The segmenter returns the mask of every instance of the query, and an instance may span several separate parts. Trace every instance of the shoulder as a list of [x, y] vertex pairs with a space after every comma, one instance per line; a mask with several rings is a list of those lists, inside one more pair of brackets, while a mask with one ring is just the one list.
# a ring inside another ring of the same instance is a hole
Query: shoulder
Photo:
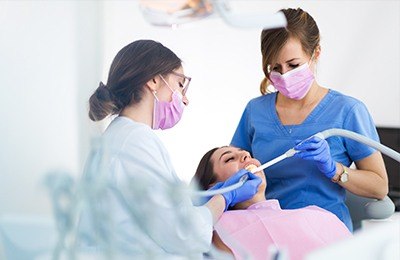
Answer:
[[330, 90], [326, 96], [323, 100], [321, 109], [324, 111], [324, 115], [328, 117], [335, 118], [342, 118], [342, 120], [349, 119], [353, 117], [365, 117], [370, 115], [367, 108], [363, 102], [353, 97], [346, 95], [334, 90]]
[[104, 140], [107, 146], [107, 150], [111, 152], [109, 155], [114, 162], [118, 162], [124, 170], [121, 170], [121, 175], [131, 175], [137, 173], [147, 173], [147, 175], [151, 175], [157, 179], [162, 179], [177, 180], [176, 175], [174, 170], [167, 150], [157, 135], [149, 126], [142, 123], [139, 123], [127, 118], [119, 117], [114, 120], [107, 129], [104, 135]]
[[103, 136], [108, 145], [115, 148], [119, 150], [132, 149], [136, 148], [139, 149], [144, 149], [146, 150], [152, 147], [162, 148], [161, 142], [158, 137], [150, 127], [142, 123], [136, 122], [128, 118], [122, 117], [116, 117], [110, 124], [106, 130]]
[[351, 96], [350, 96], [343, 94], [340, 92], [330, 89], [328, 93], [330, 99], [337, 105], [341, 105], [341, 107], [346, 107], [351, 109], [352, 108], [356, 106], [365, 106], [363, 102]]
[[116, 135], [126, 137], [129, 135], [133, 135], [133, 137], [138, 136], [150, 136], [155, 135], [152, 131], [149, 126], [145, 125], [146, 124], [136, 122], [128, 118], [119, 116], [114, 119], [107, 128], [104, 134], [106, 137]]
[[257, 104], [262, 103], [275, 101], [276, 97], [276, 92], [272, 93], [271, 93], [259, 96], [254, 98], [249, 101], [249, 104]]
[[246, 110], [255, 111], [253, 110], [266, 109], [271, 106], [270, 105], [275, 103], [276, 97], [276, 93], [272, 93], [264, 95], [263, 95], [256, 97], [252, 99], [247, 103]]

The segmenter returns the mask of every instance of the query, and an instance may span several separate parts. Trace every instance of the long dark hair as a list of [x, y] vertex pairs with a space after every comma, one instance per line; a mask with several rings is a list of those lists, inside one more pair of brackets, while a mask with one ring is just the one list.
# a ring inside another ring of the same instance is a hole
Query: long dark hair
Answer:
[[196, 172], [191, 181], [192, 184], [195, 183], [200, 187], [198, 188], [205, 190], [209, 189], [211, 184], [214, 184], [217, 180], [216, 176], [213, 170], [213, 164], [210, 159], [213, 154], [220, 147], [216, 147], [207, 152], [202, 158], [199, 163]]
[[101, 81], [99, 86], [92, 95], [89, 100], [89, 116], [91, 120], [96, 121], [102, 120], [107, 116], [120, 113], [122, 109], [128, 105], [140, 102], [144, 92], [144, 85], [151, 79], [160, 74], [165, 75], [182, 66], [182, 61], [169, 49], [158, 42], [151, 40], [139, 40], [131, 43], [120, 50], [115, 57], [111, 65], [108, 76], [108, 80], [105, 86]]

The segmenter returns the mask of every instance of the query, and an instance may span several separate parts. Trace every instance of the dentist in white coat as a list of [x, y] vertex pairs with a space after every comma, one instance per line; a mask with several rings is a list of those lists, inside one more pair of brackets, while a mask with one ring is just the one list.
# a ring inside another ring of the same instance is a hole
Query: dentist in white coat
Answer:
[[188, 102], [186, 95], [191, 78], [185, 76], [180, 59], [169, 49], [157, 42], [150, 40], [139, 40], [131, 43], [120, 50], [112, 62], [106, 86], [102, 82], [89, 99], [90, 107], [89, 116], [92, 121], [99, 121], [111, 115], [117, 115], [105, 131], [102, 137], [105, 142], [109, 160], [106, 165], [108, 178], [121, 193], [126, 201], [133, 205], [138, 216], [134, 219], [129, 211], [116, 198], [109, 210], [113, 217], [114, 228], [118, 231], [116, 240], [136, 256], [149, 256], [162, 258], [180, 256], [195, 258], [201, 258], [203, 253], [210, 250], [213, 225], [227, 208], [252, 197], [256, 192], [261, 182], [260, 178], [244, 170], [238, 172], [224, 183], [222, 188], [235, 183], [245, 174], [250, 178], [239, 188], [233, 191], [213, 196], [204, 206], [194, 207], [188, 196], [177, 194], [171, 197], [165, 191], [171, 191], [183, 184], [177, 177], [166, 149], [153, 130], [171, 128], [178, 123]]

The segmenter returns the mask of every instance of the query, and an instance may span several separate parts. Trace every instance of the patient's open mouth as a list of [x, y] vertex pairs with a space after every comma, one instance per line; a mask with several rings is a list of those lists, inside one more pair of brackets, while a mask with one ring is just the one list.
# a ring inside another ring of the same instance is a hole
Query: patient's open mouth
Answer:
[[257, 167], [257, 166], [253, 164], [248, 164], [250, 165], [246, 165], [245, 168], [246, 170], [252, 172], [252, 170], [256, 169]]

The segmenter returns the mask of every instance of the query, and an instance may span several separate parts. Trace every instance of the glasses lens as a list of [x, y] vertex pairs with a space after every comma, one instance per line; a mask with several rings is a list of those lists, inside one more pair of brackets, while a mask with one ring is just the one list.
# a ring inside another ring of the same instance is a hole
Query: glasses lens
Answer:
[[185, 80], [184, 85], [182, 91], [183, 95], [185, 95], [188, 89], [189, 85], [189, 81]]
[[175, 75], [176, 75], [182, 78], [183, 78], [183, 83], [179, 83], [179, 85], [182, 89], [182, 94], [185, 95], [189, 86], [189, 84], [191, 80], [191, 78], [179, 73], [173, 72], [171, 73]]

